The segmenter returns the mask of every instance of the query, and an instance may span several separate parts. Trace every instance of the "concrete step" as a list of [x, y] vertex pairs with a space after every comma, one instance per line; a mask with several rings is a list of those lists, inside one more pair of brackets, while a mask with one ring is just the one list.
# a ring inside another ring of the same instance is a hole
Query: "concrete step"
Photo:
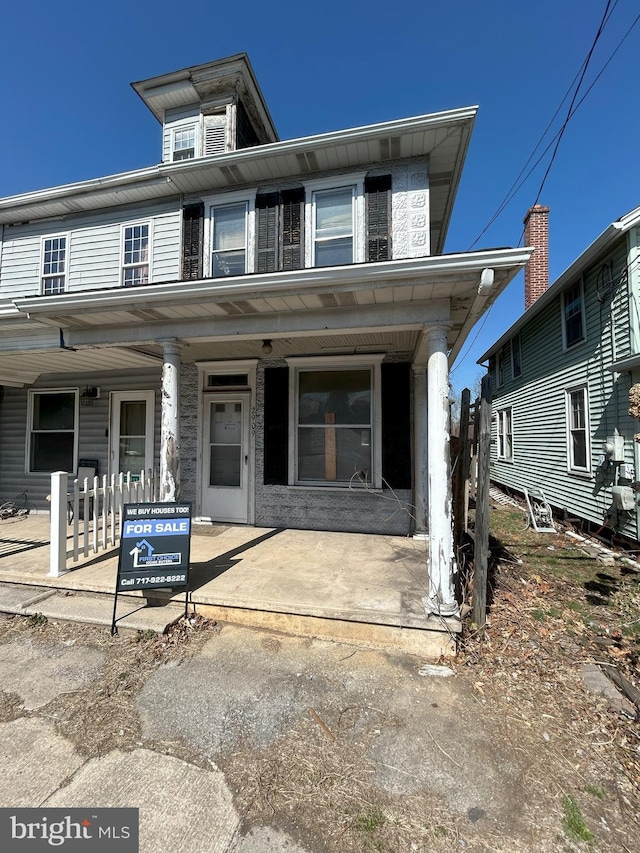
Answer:
[[[23, 616], [35, 616], [40, 614], [48, 619], [104, 626], [110, 629], [113, 617], [114, 595], [54, 589], [28, 585], [1, 583], [0, 588], [0, 612]], [[116, 626], [119, 631], [137, 632], [150, 630], [160, 634], [184, 614], [184, 605], [169, 601], [161, 606], [149, 606], [144, 599], [119, 595], [116, 610]]]

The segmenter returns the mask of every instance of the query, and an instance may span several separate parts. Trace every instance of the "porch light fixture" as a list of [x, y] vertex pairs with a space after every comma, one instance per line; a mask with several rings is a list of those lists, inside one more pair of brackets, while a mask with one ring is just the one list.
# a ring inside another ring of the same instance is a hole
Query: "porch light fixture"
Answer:
[[273, 349], [272, 342], [271, 344], [271, 339], [264, 339], [261, 348], [263, 353], [267, 355], [272, 353]]
[[95, 386], [86, 386], [82, 392], [80, 396], [80, 402], [82, 406], [92, 406], [95, 399], [98, 399], [100, 395], [100, 389]]

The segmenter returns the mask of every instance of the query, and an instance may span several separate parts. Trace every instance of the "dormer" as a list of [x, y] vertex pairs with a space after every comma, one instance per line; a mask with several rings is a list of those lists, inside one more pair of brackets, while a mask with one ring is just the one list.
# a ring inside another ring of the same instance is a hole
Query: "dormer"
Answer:
[[170, 162], [205, 157], [278, 141], [278, 136], [247, 56], [245, 53], [134, 83], [131, 85], [163, 126], [162, 162]]

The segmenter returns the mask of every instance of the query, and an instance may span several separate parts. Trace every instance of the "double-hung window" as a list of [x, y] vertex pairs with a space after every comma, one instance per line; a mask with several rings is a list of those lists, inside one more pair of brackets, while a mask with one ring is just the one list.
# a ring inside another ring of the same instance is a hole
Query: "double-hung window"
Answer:
[[563, 292], [562, 302], [564, 346], [567, 349], [583, 341], [585, 337], [584, 306], [582, 282], [579, 280]]
[[64, 293], [65, 289], [66, 266], [67, 262], [67, 236], [57, 236], [43, 239], [42, 271], [42, 293], [46, 296]]
[[502, 460], [513, 461], [513, 442], [512, 419], [512, 410], [510, 407], [497, 411], [497, 418], [498, 450], [498, 458]]
[[77, 452], [78, 390], [57, 390], [55, 391], [29, 391], [28, 433], [27, 439], [28, 447], [28, 472], [49, 473], [60, 470], [70, 472], [75, 472]]
[[135, 225], [125, 226], [123, 236], [124, 240], [123, 259], [123, 285], [128, 286], [147, 284], [149, 280], [149, 223], [141, 223]]
[[355, 186], [346, 186], [337, 188], [315, 191], [313, 197], [313, 266], [326, 266], [341, 265], [353, 263], [354, 259]]
[[172, 162], [195, 158], [197, 131], [196, 124], [184, 127], [174, 129], [172, 135]]
[[566, 391], [567, 412], [568, 467], [570, 471], [577, 471], [588, 472], [590, 468], [590, 448], [588, 402], [588, 396], [586, 386]]
[[501, 409], [498, 413], [498, 459], [505, 459], [509, 462], [513, 461], [513, 426], [512, 411], [509, 407], [508, 409]]
[[380, 385], [380, 359], [373, 362], [370, 357], [353, 361], [328, 359], [320, 360], [307, 366], [304, 359], [288, 359], [289, 363], [297, 367], [292, 372], [292, 389], [295, 417], [295, 439], [294, 482], [301, 485], [308, 484], [345, 486], [366, 484], [380, 486], [379, 431], [376, 427], [377, 398]]
[[244, 202], [215, 206], [211, 207], [211, 277], [235, 276], [247, 273], [247, 221], [248, 203]]

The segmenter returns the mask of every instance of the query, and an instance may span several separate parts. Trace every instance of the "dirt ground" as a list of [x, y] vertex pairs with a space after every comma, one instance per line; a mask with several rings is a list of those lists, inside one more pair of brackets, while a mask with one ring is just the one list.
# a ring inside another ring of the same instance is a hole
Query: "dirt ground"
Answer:
[[[520, 770], [512, 788], [512, 810], [489, 822], [481, 806], [454, 807], [442, 793], [424, 784], [391, 784], [389, 750], [382, 752], [382, 742], [411, 751], [410, 707], [392, 714], [382, 702], [347, 704], [339, 695], [320, 712], [311, 706], [259, 746], [239, 740], [215, 758], [230, 785], [246, 829], [267, 825], [284, 831], [304, 850], [316, 853], [368, 851], [449, 853], [461, 850], [512, 853], [535, 851], [566, 853], [583, 850], [640, 853], [640, 728], [634, 707], [588, 689], [583, 676], [584, 666], [612, 665], [632, 685], [640, 689], [640, 568], [621, 556], [601, 562], [594, 548], [563, 533], [542, 535], [525, 528], [526, 517], [521, 506], [492, 506], [492, 554], [497, 557], [492, 575], [486, 635], [474, 631], [468, 615], [457, 658], [440, 662], [454, 670], [457, 687], [477, 705], [478, 719], [490, 721], [491, 753], [503, 756], [505, 779], [516, 765]], [[209, 769], [211, 756], [184, 738], [148, 738], [140, 711], [140, 695], [161, 667], [186, 667], [207, 643], [215, 642], [220, 626], [201, 618], [175, 626], [170, 634], [113, 638], [103, 629], [6, 616], [0, 619], [0, 645], [22, 640], [47, 646], [82, 644], [104, 654], [99, 676], [86, 685], [62, 694], [37, 711], [27, 711], [17, 693], [0, 692], [0, 723], [31, 714], [46, 714], [82, 755], [93, 757], [144, 746]], [[463, 803], [473, 803], [472, 781], [441, 740], [433, 745], [451, 762]], [[286, 654], [288, 640], [260, 631], [260, 646], [275, 659]], [[406, 658], [389, 660], [399, 670], [415, 673], [422, 662]], [[470, 757], [482, 773], [482, 753]], [[446, 679], [436, 679], [439, 690], [445, 691]]]

